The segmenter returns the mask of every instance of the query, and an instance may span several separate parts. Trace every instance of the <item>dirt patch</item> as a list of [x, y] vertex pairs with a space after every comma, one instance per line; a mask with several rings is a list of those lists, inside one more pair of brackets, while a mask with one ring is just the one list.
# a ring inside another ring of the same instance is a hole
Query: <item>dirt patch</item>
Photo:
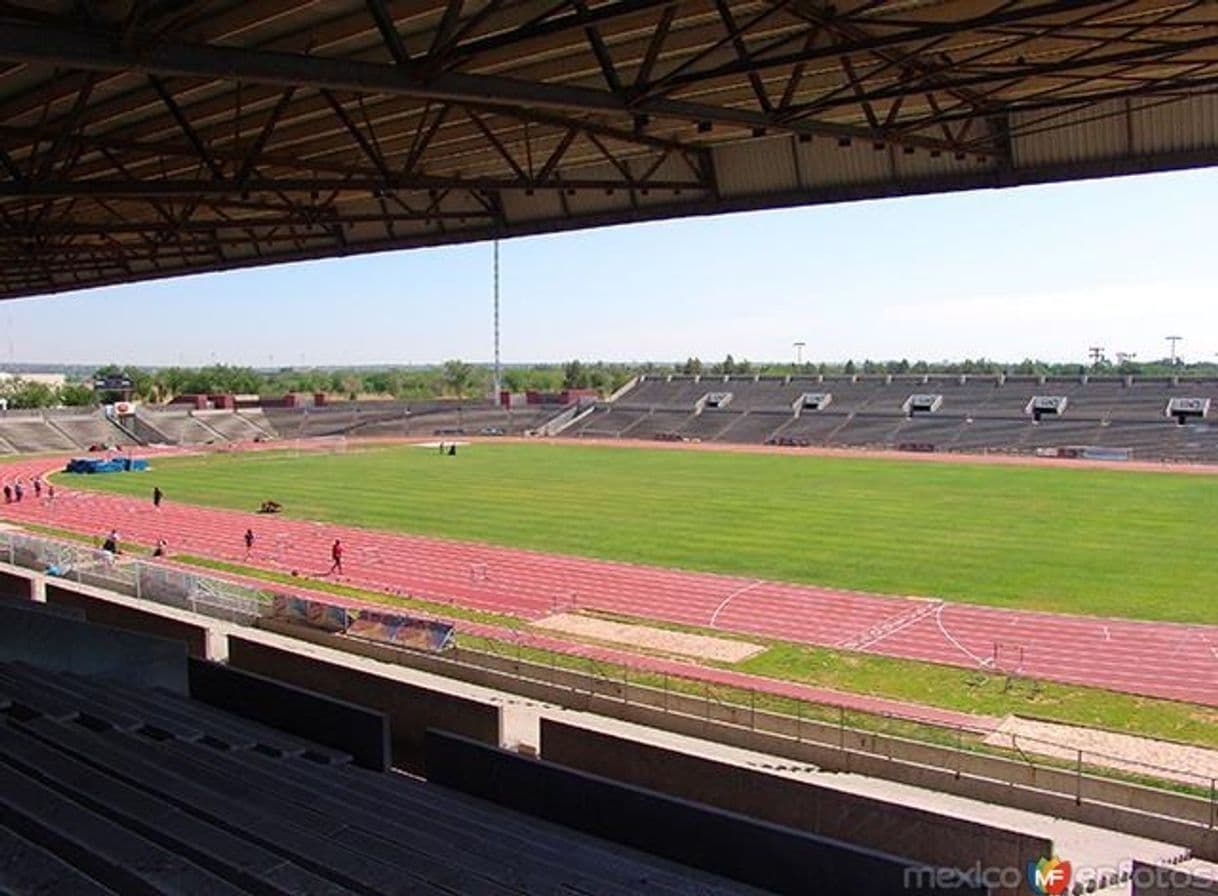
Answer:
[[1081, 749], [1084, 763], [1207, 787], [1218, 777], [1218, 750], [1087, 728], [1022, 719], [1009, 715], [984, 741], [989, 745], [1075, 761]]
[[534, 622], [535, 626], [576, 636], [699, 659], [731, 663], [740, 662], [763, 651], [764, 647], [748, 642], [693, 634], [640, 625], [622, 623], [574, 614], [556, 614]]

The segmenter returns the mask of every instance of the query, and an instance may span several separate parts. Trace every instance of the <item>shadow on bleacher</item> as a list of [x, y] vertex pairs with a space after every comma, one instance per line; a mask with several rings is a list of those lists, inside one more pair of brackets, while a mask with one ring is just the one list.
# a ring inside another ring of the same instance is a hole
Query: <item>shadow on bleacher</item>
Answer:
[[535, 760], [441, 732], [428, 733], [426, 763], [432, 782], [391, 770], [389, 724], [383, 713], [188, 655], [185, 643], [89, 623], [80, 609], [51, 607], [26, 600], [0, 598], [0, 893], [488, 894], [573, 893], [615, 895], [761, 892], [919, 892], [902, 884], [910, 862]]

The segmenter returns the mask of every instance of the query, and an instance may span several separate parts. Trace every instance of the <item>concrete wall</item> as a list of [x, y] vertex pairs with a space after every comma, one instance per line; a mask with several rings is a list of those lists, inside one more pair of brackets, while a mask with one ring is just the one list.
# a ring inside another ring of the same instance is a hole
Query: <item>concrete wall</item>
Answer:
[[27, 598], [12, 598], [0, 596], [0, 605], [15, 609], [40, 613], [61, 618], [73, 619], [82, 622], [86, 621], [85, 613], [80, 609], [72, 607], [54, 606]]
[[207, 658], [207, 627], [171, 618], [151, 611], [146, 611], [114, 602], [76, 590], [69, 584], [48, 581], [46, 588], [46, 600], [49, 605], [82, 609], [89, 621], [137, 632], [154, 635], [184, 642], [191, 657]]
[[1187, 869], [1168, 866], [1157, 866], [1135, 861], [1131, 873], [1133, 896], [1215, 896], [1218, 892], [1218, 881], [1204, 879], [1192, 874]]
[[0, 571], [0, 596], [30, 599], [34, 598], [34, 583], [31, 576], [10, 572]]
[[392, 765], [388, 719], [384, 713], [238, 669], [204, 660], [191, 659], [189, 663], [189, 684], [191, 697], [204, 703], [349, 754], [356, 765], [380, 772], [388, 771]]
[[0, 606], [0, 661], [21, 661], [38, 667], [102, 678], [132, 686], [161, 686], [182, 694], [187, 694], [186, 648], [183, 643], [29, 610]]
[[984, 867], [1026, 868], [1028, 862], [1053, 854], [1050, 839], [1019, 833], [754, 770], [543, 718], [541, 722], [541, 758], [555, 763], [827, 837], [905, 857], [934, 866], [965, 869], [979, 862]]
[[231, 635], [228, 639], [229, 661], [231, 666], [384, 712], [389, 718], [394, 766], [418, 773], [423, 770], [424, 734], [429, 727], [460, 734], [486, 744], [498, 745], [500, 729], [500, 709], [494, 705], [444, 693]]
[[386, 646], [367, 644], [298, 626], [261, 620], [260, 625], [307, 641], [551, 703], [755, 751], [786, 757], [828, 770], [855, 773], [1054, 816], [1188, 847], [1199, 857], [1218, 861], [1218, 829], [1208, 827], [1212, 807], [1205, 799], [1075, 772], [867, 732], [845, 729], [823, 722], [790, 717], [617, 680], [610, 680], [578, 671], [457, 649], [440, 656]]
[[[939, 892], [907, 874], [918, 866], [892, 855], [832, 840], [512, 753], [432, 730], [427, 737], [426, 776], [431, 782], [618, 843], [773, 892], [785, 894], [831, 893], [891, 896]], [[956, 878], [950, 892], [975, 895], [983, 890]]]

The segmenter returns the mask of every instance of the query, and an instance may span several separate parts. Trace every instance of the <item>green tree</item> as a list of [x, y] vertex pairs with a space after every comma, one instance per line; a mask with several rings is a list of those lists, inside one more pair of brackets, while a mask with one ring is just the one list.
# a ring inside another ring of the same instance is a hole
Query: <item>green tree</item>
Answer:
[[454, 359], [445, 362], [443, 368], [443, 382], [449, 394], [460, 399], [474, 393], [476, 386], [475, 370], [473, 366], [458, 359]]
[[587, 387], [588, 379], [588, 374], [582, 363], [577, 358], [565, 364], [563, 368], [563, 387], [569, 389], [578, 389]]
[[59, 403], [71, 407], [84, 407], [92, 405], [94, 400], [94, 393], [92, 388], [88, 385], [80, 383], [67, 383], [59, 388], [58, 399]]
[[19, 377], [6, 381], [0, 389], [0, 393], [7, 401], [8, 407], [16, 409], [32, 409], [50, 407], [56, 403], [57, 393], [54, 388], [44, 383], [39, 382], [27, 381]]

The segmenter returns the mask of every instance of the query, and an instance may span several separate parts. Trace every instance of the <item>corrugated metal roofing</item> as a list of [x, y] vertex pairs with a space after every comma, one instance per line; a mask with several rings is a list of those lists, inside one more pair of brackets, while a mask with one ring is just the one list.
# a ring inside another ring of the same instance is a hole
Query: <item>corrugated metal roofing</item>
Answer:
[[1210, 3], [1095, 0], [1065, 2], [808, 0], [104, 0], [14, 0], [0, 4], [0, 298], [190, 272], [676, 216], [1027, 183], [1211, 164], [1218, 158], [1218, 20]]

